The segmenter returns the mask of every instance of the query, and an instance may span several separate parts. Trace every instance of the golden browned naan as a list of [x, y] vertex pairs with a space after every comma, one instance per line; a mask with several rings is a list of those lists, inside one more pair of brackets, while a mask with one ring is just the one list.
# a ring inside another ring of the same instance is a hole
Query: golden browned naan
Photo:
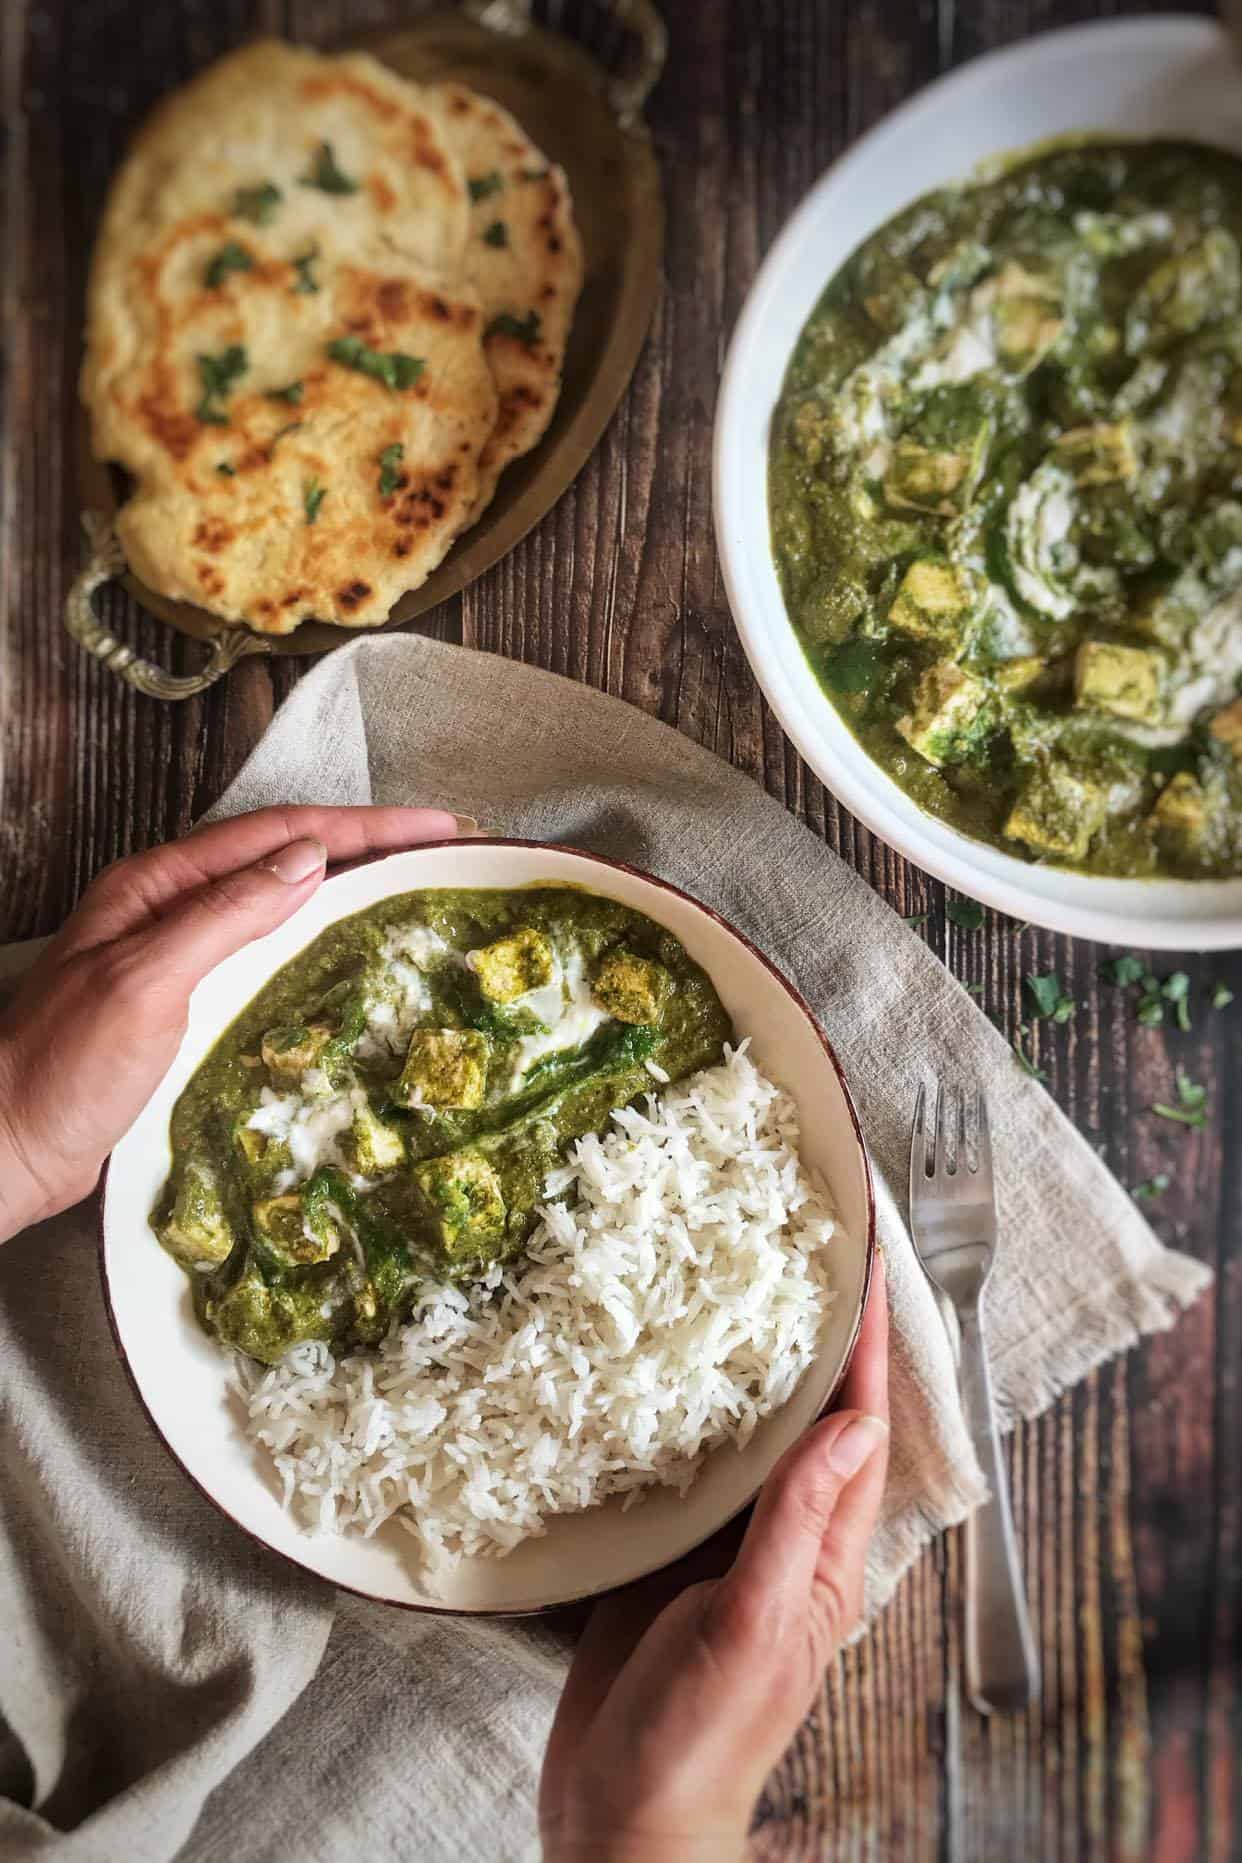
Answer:
[[[366, 58], [332, 60], [266, 43], [231, 57], [162, 108], [134, 146], [110, 199], [92, 274], [84, 384], [98, 454], [124, 463], [137, 483], [117, 525], [133, 569], [155, 589], [264, 631], [286, 632], [310, 615], [354, 625], [376, 624], [440, 562], [477, 502], [479, 456], [495, 426], [498, 400], [482, 348], [482, 311], [459, 265], [469, 217], [463, 179], [416, 91]], [[328, 345], [344, 339], [364, 346], [363, 359], [409, 357], [399, 386], [332, 359]], [[304, 183], [323, 165], [336, 192]]]
[[[288, 321], [284, 272], [223, 304], [197, 302], [183, 308], [166, 342], [123, 378], [100, 431], [127, 424], [126, 460], [139, 484], [119, 515], [118, 530], [127, 558], [140, 578], [172, 597], [193, 600], [262, 631], [286, 632], [311, 615], [350, 625], [381, 623], [401, 593], [425, 580], [467, 520], [477, 495], [479, 456], [494, 426], [497, 399], [480, 341], [478, 304], [391, 263], [380, 269], [342, 261], [319, 293], [299, 299], [296, 329]], [[228, 425], [203, 424], [191, 410], [201, 397], [195, 357], [224, 355], [233, 343], [243, 348], [249, 365], [223, 399]], [[356, 336], [381, 355], [418, 357], [424, 366], [411, 387], [396, 390], [330, 357], [328, 343]], [[165, 314], [159, 279], [179, 266], [181, 242], [198, 238], [177, 230], [164, 265], [153, 268], [151, 308], [157, 321]]]
[[550, 164], [514, 118], [491, 99], [459, 84], [430, 85], [424, 95], [447, 144], [465, 173], [471, 196], [471, 220], [464, 261], [465, 276], [479, 293], [486, 321], [486, 350], [501, 398], [497, 428], [484, 452], [475, 517], [490, 500], [503, 467], [535, 446], [548, 426], [559, 395], [566, 344], [583, 276], [582, 252], [564, 171]]
[[160, 108], [137, 138], [111, 191], [92, 269], [83, 386], [97, 454], [126, 466], [135, 489], [117, 517], [120, 540], [133, 569], [151, 588], [265, 632], [288, 632], [310, 615], [356, 627], [382, 623], [401, 594], [423, 582], [490, 498], [503, 465], [536, 442], [551, 415], [582, 264], [564, 182], [499, 106], [457, 86], [416, 87], [362, 55], [334, 59], [267, 41], [226, 58]]

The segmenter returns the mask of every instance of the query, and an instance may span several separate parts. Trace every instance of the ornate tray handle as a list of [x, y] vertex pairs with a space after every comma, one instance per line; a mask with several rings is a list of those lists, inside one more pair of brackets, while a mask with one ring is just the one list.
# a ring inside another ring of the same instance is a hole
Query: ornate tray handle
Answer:
[[127, 566], [112, 522], [95, 513], [87, 513], [82, 520], [89, 547], [87, 562], [71, 586], [66, 599], [64, 617], [66, 629], [75, 641], [114, 673], [145, 694], [162, 700], [183, 700], [203, 692], [243, 657], [270, 652], [267, 642], [241, 628], [229, 628], [214, 639], [206, 663], [197, 674], [175, 676], [134, 652], [99, 623], [90, 604], [96, 590], [122, 573]]
[[[638, 61], [631, 76], [611, 78], [607, 92], [609, 104], [620, 126], [629, 129], [638, 122], [647, 99], [660, 77], [666, 61], [668, 41], [667, 28], [653, 0], [601, 0], [638, 42]], [[464, 11], [479, 24], [498, 33], [516, 37], [526, 31], [531, 22], [531, 0], [466, 0]]]
[[639, 41], [637, 66], [628, 78], [616, 77], [611, 80], [608, 93], [611, 106], [621, 126], [628, 129], [638, 122], [647, 99], [661, 76], [667, 58], [668, 34], [663, 20], [652, 0], [612, 0], [613, 9], [621, 22]]

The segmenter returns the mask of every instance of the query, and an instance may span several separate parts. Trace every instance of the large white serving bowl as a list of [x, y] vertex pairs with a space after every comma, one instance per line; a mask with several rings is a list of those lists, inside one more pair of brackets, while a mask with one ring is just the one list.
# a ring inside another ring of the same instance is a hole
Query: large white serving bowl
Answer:
[[773, 246], [748, 297], [728, 351], [717, 409], [714, 452], [714, 506], [718, 545], [731, 609], [753, 670], [782, 725], [815, 773], [854, 814], [885, 841], [940, 879], [1014, 916], [1079, 936], [1156, 948], [1215, 949], [1242, 946], [1242, 880], [1191, 882], [1110, 879], [1033, 865], [961, 834], [923, 811], [867, 755], [821, 690], [802, 652], [786, 613], [772, 558], [767, 503], [768, 432], [790, 354], [826, 283], [863, 240], [917, 196], [968, 175], [992, 157], [1058, 135], [1090, 131], [1122, 137], [1195, 139], [1242, 153], [1242, 72], [1219, 25], [1206, 20], [1161, 16], [1091, 25], [1052, 33], [981, 58], [930, 86], [865, 136], [814, 187]]
[[[246, 1532], [295, 1563], [343, 1588], [401, 1607], [467, 1613], [543, 1611], [628, 1582], [685, 1554], [726, 1522], [751, 1499], [776, 1459], [831, 1399], [845, 1373], [861, 1321], [875, 1249], [874, 1197], [859, 1121], [836, 1058], [803, 999], [762, 955], [722, 919], [674, 887], [627, 867], [581, 852], [522, 841], [481, 839], [429, 846], [359, 866], [330, 879], [291, 921], [220, 965], [193, 993], [187, 1032], [169, 1076], [109, 1160], [102, 1207], [101, 1262], [105, 1296], [120, 1353], [154, 1427], [195, 1484]], [[265, 1454], [252, 1449], [242, 1431], [229, 1358], [198, 1328], [186, 1276], [158, 1245], [147, 1221], [170, 1165], [169, 1120], [174, 1101], [205, 1054], [268, 978], [332, 922], [396, 893], [430, 887], [516, 887], [549, 883], [576, 884], [639, 909], [674, 933], [710, 975], [740, 1035], [750, 1036], [756, 1061], [794, 1096], [801, 1114], [803, 1156], [827, 1183], [840, 1215], [832, 1268], [836, 1297], [824, 1323], [818, 1359], [789, 1402], [758, 1429], [744, 1451], [726, 1445], [711, 1456], [684, 1501], [662, 1488], [626, 1512], [616, 1503], [553, 1522], [546, 1537], [527, 1542], [507, 1559], [463, 1561], [447, 1589], [432, 1593], [421, 1580], [411, 1537], [392, 1522], [372, 1539], [306, 1536], [282, 1508]]]

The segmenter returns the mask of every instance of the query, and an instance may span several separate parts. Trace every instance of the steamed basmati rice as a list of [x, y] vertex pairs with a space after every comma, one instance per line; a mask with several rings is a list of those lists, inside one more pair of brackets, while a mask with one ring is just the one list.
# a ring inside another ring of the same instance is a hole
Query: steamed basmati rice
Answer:
[[266, 1373], [247, 1369], [250, 1432], [271, 1452], [287, 1502], [311, 1531], [372, 1533], [392, 1515], [414, 1535], [430, 1571], [463, 1556], [504, 1556], [556, 1514], [578, 1511], [620, 1494], [627, 1506], [655, 1483], [687, 1491], [706, 1452], [725, 1442], [745, 1445], [760, 1420], [786, 1402], [813, 1359], [830, 1295], [828, 1250], [835, 1220], [825, 1193], [799, 1163], [795, 1105], [752, 1064], [744, 1043], [723, 1062], [636, 1106], [615, 1111], [609, 1132], [580, 1139], [546, 1185], [547, 1203], [523, 1261], [494, 1269], [470, 1291], [429, 1284], [418, 1312], [375, 1353], [335, 1357], [322, 1343], [302, 1344]]

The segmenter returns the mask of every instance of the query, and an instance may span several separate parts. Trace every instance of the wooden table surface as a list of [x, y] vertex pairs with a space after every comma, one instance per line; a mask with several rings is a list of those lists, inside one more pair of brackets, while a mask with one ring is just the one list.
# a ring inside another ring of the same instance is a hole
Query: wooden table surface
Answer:
[[[629, 394], [579, 481], [510, 558], [433, 618], [438, 635], [572, 674], [659, 716], [752, 774], [849, 859], [902, 913], [928, 912], [924, 935], [1011, 1037], [1020, 1019], [1020, 975], [1057, 968], [1082, 1005], [1073, 1023], [1036, 1038], [1052, 1093], [1126, 1184], [1168, 1170], [1173, 1184], [1153, 1210], [1161, 1234], [1213, 1264], [1218, 1285], [1174, 1330], [1097, 1373], [1012, 1442], [1011, 1474], [1046, 1683], [1042, 1703], [1021, 1719], [981, 1720], [963, 1697], [959, 1537], [951, 1535], [922, 1560], [868, 1639], [844, 1657], [762, 1806], [765, 1854], [787, 1856], [1218, 1860], [1242, 1856], [1242, 1427], [1237, 1400], [1242, 1348], [1242, 1113], [1236, 1032], [1242, 1015], [1242, 961], [1186, 959], [1195, 989], [1220, 976], [1239, 994], [1233, 1010], [1197, 1013], [1191, 1034], [1136, 1027], [1132, 999], [1098, 984], [1099, 949], [998, 920], [973, 933], [945, 923], [942, 889], [869, 836], [805, 770], [761, 701], [730, 623], [710, 527], [709, 454], [716, 379], [725, 340], [762, 255], [807, 187], [854, 137], [937, 72], [992, 45], [1113, 8], [1046, 0], [717, 0], [667, 0], [671, 66], [649, 109], [668, 196], [667, 288]], [[178, 0], [142, 10], [117, 0], [7, 0], [0, 25], [4, 50], [3, 437], [0, 509], [0, 939], [50, 930], [103, 862], [183, 832], [233, 775], [306, 662], [245, 662], [204, 698], [171, 708], [136, 695], [65, 641], [59, 612], [79, 555], [72, 458], [83, 274], [105, 183], [131, 130], [160, 95], [259, 27], [321, 45], [410, 16], [399, 0]], [[1149, 1115], [1178, 1062], [1213, 1087], [1208, 1129], [1188, 1133]], [[123, 638], [185, 671], [200, 655], [113, 595], [101, 610]], [[590, 42], [601, 15], [572, 1], [540, 14]]]

